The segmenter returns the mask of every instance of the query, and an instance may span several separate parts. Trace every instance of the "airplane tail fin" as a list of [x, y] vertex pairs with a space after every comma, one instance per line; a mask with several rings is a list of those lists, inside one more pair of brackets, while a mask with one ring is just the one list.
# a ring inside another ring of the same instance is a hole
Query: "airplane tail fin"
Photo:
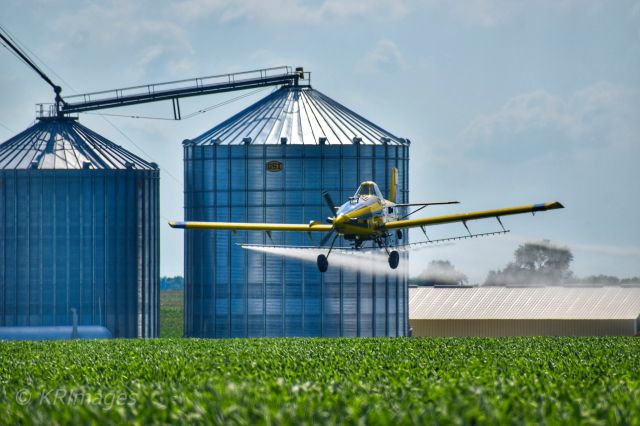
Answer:
[[395, 203], [396, 201], [397, 183], [397, 179], [398, 169], [394, 167], [391, 171], [391, 176], [389, 192], [389, 201]]

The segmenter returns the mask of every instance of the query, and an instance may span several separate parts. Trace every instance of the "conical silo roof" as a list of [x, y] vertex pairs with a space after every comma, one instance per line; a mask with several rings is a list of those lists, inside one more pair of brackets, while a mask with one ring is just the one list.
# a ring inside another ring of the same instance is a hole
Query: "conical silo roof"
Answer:
[[408, 140], [396, 136], [318, 91], [308, 86], [283, 86], [269, 95], [196, 138], [184, 142], [188, 144], [200, 145], [217, 144], [294, 144], [351, 144], [355, 142], [363, 144], [380, 144], [384, 143], [401, 145], [408, 144]]
[[76, 118], [60, 117], [53, 118], [41, 118], [32, 126], [15, 136], [0, 145], [0, 170], [19, 170], [30, 169], [53, 170], [95, 169], [126, 169], [149, 170], [156, 169], [157, 166], [142, 159], [77, 122]]

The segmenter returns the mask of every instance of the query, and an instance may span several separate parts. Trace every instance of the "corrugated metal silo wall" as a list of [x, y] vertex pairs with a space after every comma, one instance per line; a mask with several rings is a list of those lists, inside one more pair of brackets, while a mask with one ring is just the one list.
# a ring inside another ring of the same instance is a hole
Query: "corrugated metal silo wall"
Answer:
[[158, 335], [159, 311], [159, 171], [133, 170], [2, 170], [0, 174], [0, 280], [0, 326], [55, 326], [72, 324], [71, 308], [77, 309], [79, 325], [101, 325], [107, 327], [115, 337], [153, 337]]
[[[390, 277], [332, 267], [324, 274], [319, 273], [314, 263], [244, 250], [235, 243], [244, 242], [260, 244], [270, 243], [265, 233], [187, 230], [185, 234], [185, 335], [203, 337], [280, 336], [403, 336], [407, 334], [408, 293], [406, 272]], [[408, 202], [408, 145], [220, 145], [185, 146], [185, 220], [307, 223], [310, 219], [323, 220], [330, 214], [322, 199], [322, 190], [328, 190], [336, 204], [352, 196], [361, 180], [375, 180], [386, 195], [392, 166], [399, 169], [398, 202]], [[301, 233], [276, 233], [272, 236], [275, 244], [309, 245], [308, 235]], [[274, 160], [284, 164], [281, 172], [266, 172], [266, 163]], [[403, 254], [402, 262], [408, 263], [407, 255]]]

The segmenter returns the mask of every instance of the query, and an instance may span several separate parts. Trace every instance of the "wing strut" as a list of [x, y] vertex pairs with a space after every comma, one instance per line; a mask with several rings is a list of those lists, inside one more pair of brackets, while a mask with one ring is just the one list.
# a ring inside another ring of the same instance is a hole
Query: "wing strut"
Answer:
[[431, 240], [429, 238], [427, 234], [424, 226], [422, 226], [420, 227], [428, 241], [430, 242]]
[[395, 207], [401, 207], [422, 206], [417, 209], [409, 213], [398, 219], [398, 220], [402, 220], [412, 215], [429, 206], [437, 205], [458, 204], [459, 204], [459, 201], [449, 201], [445, 202], [441, 202], [421, 203], [414, 203], [400, 204], [396, 204]]
[[428, 204], [426, 204], [421, 207], [405, 215], [398, 220], [402, 220], [410, 216], [427, 207]]
[[468, 227], [466, 221], [462, 221], [462, 222], [464, 226], [468, 232], [470, 236], [473, 236]]

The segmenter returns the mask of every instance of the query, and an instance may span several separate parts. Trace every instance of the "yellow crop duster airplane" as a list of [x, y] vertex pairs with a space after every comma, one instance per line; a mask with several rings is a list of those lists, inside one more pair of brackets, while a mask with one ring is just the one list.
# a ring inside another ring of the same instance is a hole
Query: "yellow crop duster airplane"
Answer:
[[[389, 251], [388, 237], [395, 231], [398, 239], [402, 239], [402, 229], [421, 227], [424, 233], [426, 226], [457, 222], [462, 222], [468, 231], [466, 221], [496, 217], [502, 227], [501, 216], [535, 212], [563, 208], [560, 202], [552, 202], [466, 213], [411, 219], [404, 219], [408, 216], [429, 205], [456, 204], [457, 201], [430, 203], [395, 204], [397, 169], [392, 168], [389, 199], [384, 198], [376, 183], [371, 181], [362, 182], [353, 197], [339, 207], [336, 207], [327, 192], [323, 193], [324, 200], [335, 216], [328, 218], [328, 225], [314, 220], [307, 224], [209, 222], [176, 222], [172, 221], [168, 223], [172, 228], [246, 231], [265, 231], [270, 235], [272, 231], [299, 232], [320, 232], [327, 233], [320, 242], [320, 246], [324, 246], [333, 235], [332, 242], [327, 255], [321, 254], [316, 258], [319, 271], [324, 273], [328, 268], [328, 258], [338, 237], [342, 236], [349, 241], [353, 241], [353, 249], [360, 249], [364, 241], [371, 241], [377, 246], [386, 250], [390, 267], [394, 269], [398, 267], [400, 258], [397, 250]], [[421, 207], [400, 218], [398, 208], [419, 206]], [[489, 235], [494, 233], [472, 235], [470, 232], [469, 237]], [[502, 226], [503, 232], [507, 232]]]

